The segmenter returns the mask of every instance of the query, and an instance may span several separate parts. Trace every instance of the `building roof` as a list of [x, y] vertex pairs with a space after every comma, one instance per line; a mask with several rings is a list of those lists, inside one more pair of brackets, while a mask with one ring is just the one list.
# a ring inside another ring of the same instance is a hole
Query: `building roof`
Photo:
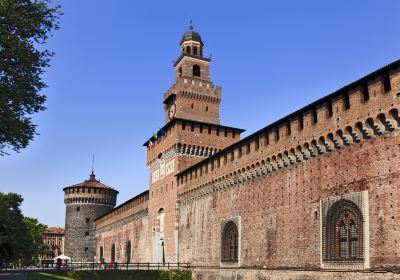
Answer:
[[50, 227], [46, 229], [44, 233], [47, 234], [61, 234], [63, 235], [65, 230], [63, 229], [65, 228], [57, 227]]
[[147, 190], [143, 192], [128, 200], [119, 205], [108, 212], [107, 212], [100, 216], [95, 219], [95, 221], [96, 221], [116, 211], [126, 205], [144, 196], [149, 195], [149, 190]]
[[93, 171], [92, 172], [90, 175], [89, 179], [77, 184], [69, 186], [63, 189], [64, 190], [71, 188], [82, 187], [93, 187], [107, 189], [113, 190], [118, 193], [118, 191], [111, 187], [102, 183], [98, 180], [95, 177], [95, 175]]

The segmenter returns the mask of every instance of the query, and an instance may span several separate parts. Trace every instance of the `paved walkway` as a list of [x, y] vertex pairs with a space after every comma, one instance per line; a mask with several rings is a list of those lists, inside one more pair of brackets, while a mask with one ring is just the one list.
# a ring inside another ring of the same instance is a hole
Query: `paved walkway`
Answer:
[[27, 276], [26, 272], [0, 272], [0, 280], [26, 280], [27, 278]]

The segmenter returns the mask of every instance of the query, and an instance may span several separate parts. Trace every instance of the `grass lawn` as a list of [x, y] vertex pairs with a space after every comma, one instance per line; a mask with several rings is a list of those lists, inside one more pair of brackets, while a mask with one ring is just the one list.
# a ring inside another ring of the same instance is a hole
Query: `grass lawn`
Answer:
[[74, 278], [67, 277], [63, 275], [57, 274], [53, 274], [41, 272], [30, 272], [29, 271], [27, 280], [71, 280]]
[[116, 270], [110, 270], [108, 271], [66, 271], [59, 274], [55, 273], [54, 274], [42, 272], [32, 272], [28, 273], [28, 280], [191, 280], [191, 271], [176, 271], [172, 270], [168, 271], [158, 271], [154, 270], [146, 271], [126, 270], [128, 271]]

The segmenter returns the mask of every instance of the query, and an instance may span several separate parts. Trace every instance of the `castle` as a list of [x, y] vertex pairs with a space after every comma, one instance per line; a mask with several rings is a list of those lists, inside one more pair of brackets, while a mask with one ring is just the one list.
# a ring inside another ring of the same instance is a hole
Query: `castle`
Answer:
[[[96, 216], [94, 233], [96, 237], [95, 253], [98, 259], [121, 262], [191, 262], [194, 279], [329, 279], [335, 277], [346, 279], [370, 279], [370, 271], [384, 271], [380, 279], [400, 279], [395, 272], [400, 269], [400, 227], [397, 220], [400, 212], [400, 119], [398, 110], [400, 103], [400, 59], [318, 100], [242, 139], [239, 135], [245, 130], [220, 124], [219, 107], [221, 100], [221, 87], [212, 84], [209, 73], [210, 59], [203, 56], [203, 42], [200, 35], [191, 26], [180, 41], [180, 57], [174, 62], [175, 82], [164, 95], [165, 125], [143, 145], [147, 148], [147, 165], [150, 175], [149, 189], [108, 212]], [[66, 253], [68, 240], [66, 231]]]

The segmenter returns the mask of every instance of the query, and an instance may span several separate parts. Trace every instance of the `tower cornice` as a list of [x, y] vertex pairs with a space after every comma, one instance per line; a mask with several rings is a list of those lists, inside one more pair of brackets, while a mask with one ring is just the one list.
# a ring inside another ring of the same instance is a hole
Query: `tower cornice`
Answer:
[[[231, 130], [234, 131], [239, 134], [244, 132], [246, 130], [244, 129], [228, 126], [212, 123], [196, 121], [195, 120], [178, 118], [173, 118], [171, 121], [166, 124], [161, 128], [154, 134], [161, 135], [168, 132], [166, 131], [171, 127], [179, 122], [183, 122], [187, 123], [198, 124], [225, 129]], [[142, 145], [147, 147], [150, 141], [153, 141], [157, 139], [153, 136], [147, 140], [147, 141]]]
[[205, 57], [201, 57], [193, 55], [190, 55], [186, 53], [182, 53], [179, 57], [174, 63], [174, 67], [176, 67], [183, 58], [186, 57], [193, 59], [202, 61], [206, 62], [210, 62], [211, 60], [211, 58]]

